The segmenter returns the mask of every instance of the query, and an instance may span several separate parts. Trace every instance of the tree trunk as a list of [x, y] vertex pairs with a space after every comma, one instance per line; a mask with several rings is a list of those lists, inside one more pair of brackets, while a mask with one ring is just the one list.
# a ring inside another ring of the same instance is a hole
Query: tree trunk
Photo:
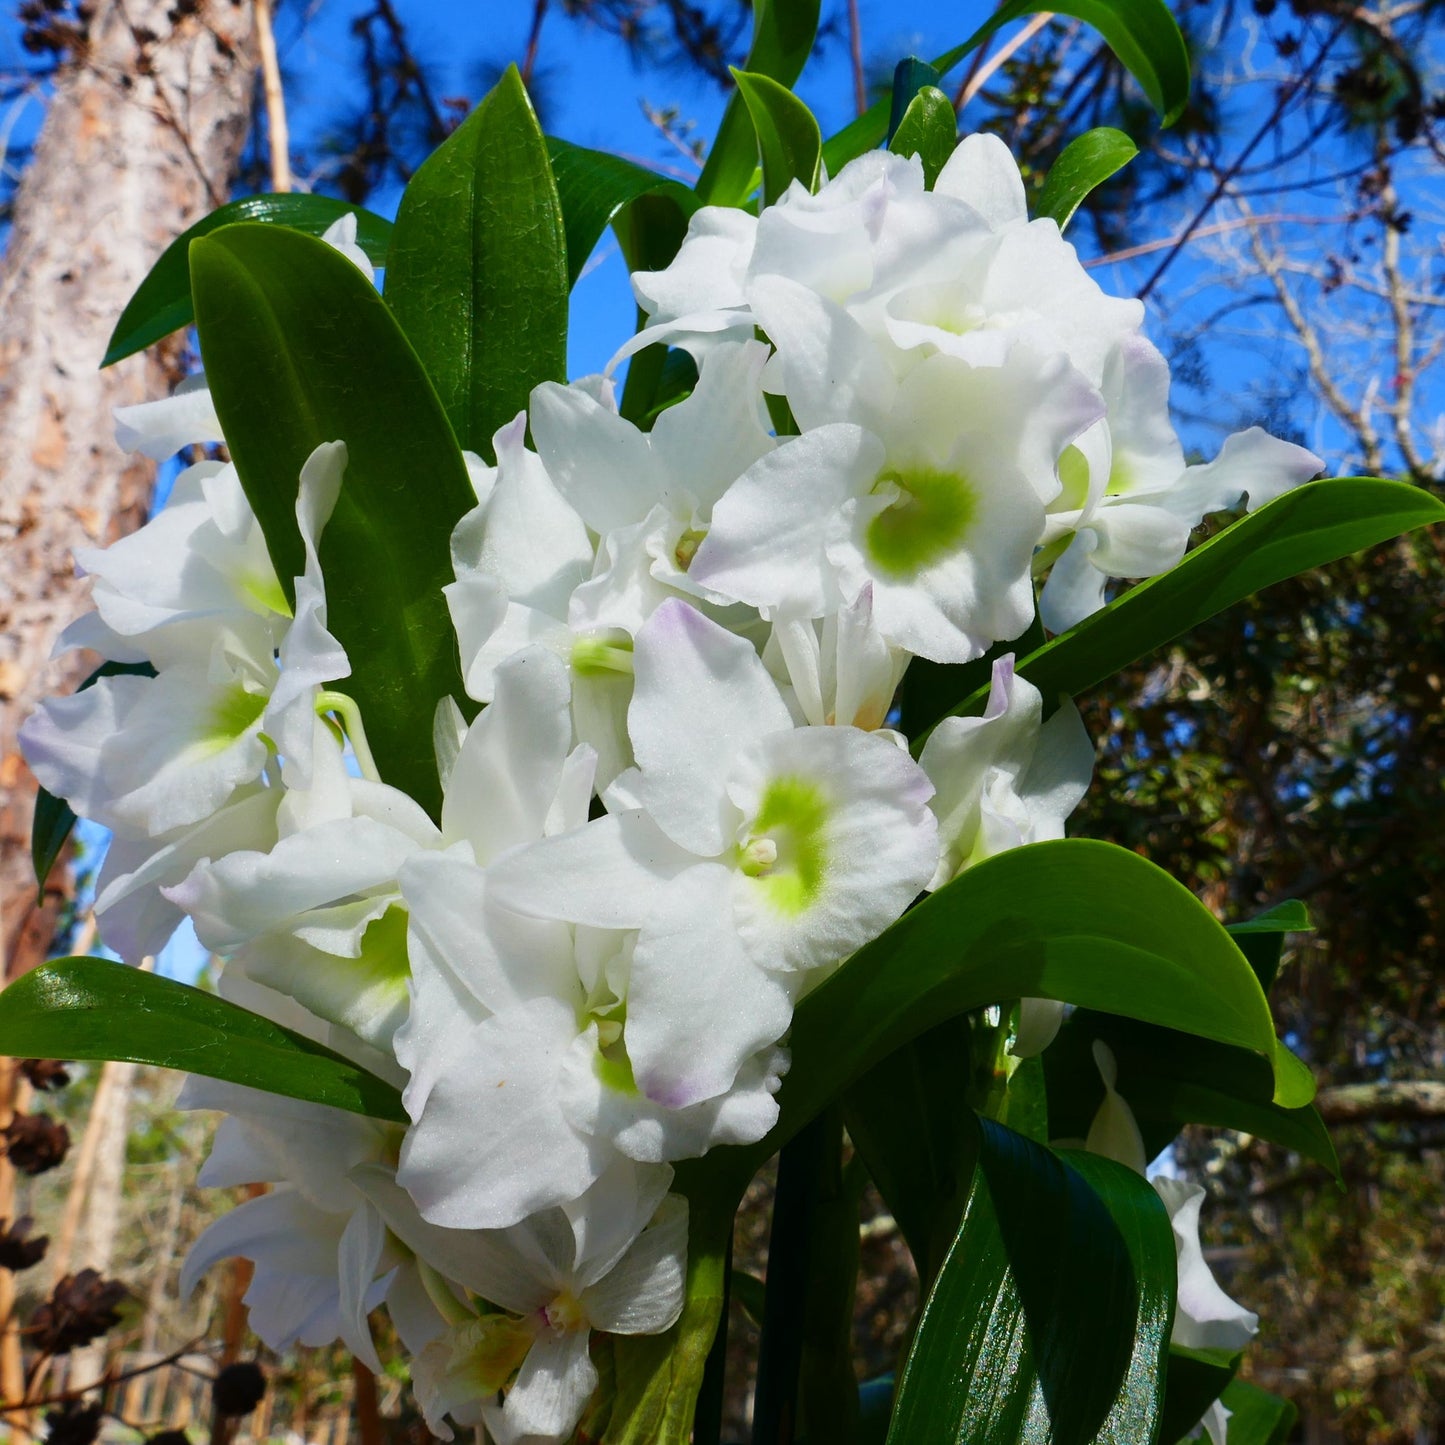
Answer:
[[179, 343], [98, 371], [110, 331], [129, 297], [169, 241], [222, 200], [248, 130], [254, 73], [253, 12], [248, 0], [97, 0], [83, 43], [58, 76], [44, 125], [16, 200], [13, 225], [0, 269], [0, 795], [0, 961], [9, 980], [45, 958], [63, 889], [37, 906], [28, 843], [36, 787], [16, 748], [17, 726], [44, 696], [74, 689], [88, 668], [75, 654], [46, 664], [59, 631], [84, 607], [71, 559], [74, 547], [111, 541], [143, 521], [153, 478], [152, 465], [122, 454], [113, 442], [113, 408], [163, 395], [175, 377]]

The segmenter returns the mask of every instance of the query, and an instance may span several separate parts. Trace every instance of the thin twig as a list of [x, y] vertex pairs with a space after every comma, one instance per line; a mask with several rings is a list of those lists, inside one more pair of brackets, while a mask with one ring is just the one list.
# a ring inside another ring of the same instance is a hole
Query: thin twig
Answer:
[[1036, 15], [992, 56], [986, 62], [982, 63], [961, 89], [955, 109], [961, 111], [979, 92], [1002, 66], [1049, 23], [1055, 18], [1053, 12], [1042, 11]]
[[1205, 218], [1228, 189], [1257, 147], [1275, 128], [1287, 108], [1295, 98], [1318, 74], [1335, 42], [1343, 32], [1347, 22], [1342, 20], [1324, 41], [1308, 67], [1290, 84], [1282, 89], [1272, 110], [1232, 163], [1219, 177], [1215, 186], [1178, 239], [1137, 293], [1140, 300], [1146, 299], [1175, 259], [1202, 224]]
[[289, 156], [289, 130], [273, 25], [271, 0], [255, 0], [255, 10], [259, 55], [267, 117], [269, 154], [272, 190], [276, 193], [289, 193], [294, 185]]
[[532, 82], [539, 50], [540, 36], [550, 0], [534, 0], [532, 18], [520, 73], [524, 86], [530, 89]]
[[861, 24], [858, 0], [848, 0], [847, 12], [848, 18], [850, 54], [856, 114], [861, 117], [868, 108], [866, 79], [864, 69]]
[[[193, 1339], [170, 1354], [149, 1363], [118, 1374], [107, 1374], [93, 1385], [85, 1387], [86, 1391], [97, 1388], [109, 1388], [167, 1366], [179, 1365], [184, 1356], [195, 1352], [205, 1339], [203, 1334]], [[35, 1408], [66, 1403], [82, 1392], [66, 1390], [51, 1396], [14, 1402], [0, 1402], [0, 1415], [23, 1408]]]
[[1160, 238], [1086, 260], [1082, 263], [1086, 269], [1123, 262], [1160, 251], [1172, 245], [1228, 233], [1248, 226], [1280, 223], [1299, 224], [1337, 224], [1337, 218], [1304, 214], [1275, 213], [1270, 215], [1240, 217], [1195, 228], [1191, 236], [1178, 235]]

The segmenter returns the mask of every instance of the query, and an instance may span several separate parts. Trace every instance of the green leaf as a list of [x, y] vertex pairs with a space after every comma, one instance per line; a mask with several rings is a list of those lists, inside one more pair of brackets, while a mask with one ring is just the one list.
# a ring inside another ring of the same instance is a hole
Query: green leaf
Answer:
[[1285, 935], [1294, 932], [1312, 931], [1313, 926], [1307, 907], [1300, 901], [1287, 900], [1253, 919], [1230, 925], [1229, 930], [1250, 963], [1266, 992], [1272, 987], [1279, 968]]
[[[1119, 1090], [1136, 1114], [1149, 1158], [1161, 1152], [1187, 1123], [1243, 1130], [1296, 1150], [1338, 1174], [1338, 1160], [1324, 1123], [1315, 1109], [1307, 1107], [1314, 1094], [1314, 1079], [1308, 1068], [1277, 1041], [1271, 1069], [1258, 1055], [1171, 1030], [1082, 1009], [1073, 1012], [1042, 1059], [1050, 1098], [1051, 1136], [1058, 1138], [1084, 1138], [1105, 1092], [1091, 1051], [1095, 1038], [1109, 1044], [1119, 1066]], [[1227, 929], [1266, 991], [1272, 984], [1283, 934], [1310, 926], [1305, 905], [1290, 901]]]
[[[1139, 83], [1166, 126], [1173, 122], [1186, 105], [1191, 85], [1188, 50], [1165, 0], [1064, 0], [1044, 6], [1025, 0], [1007, 0], [973, 35], [931, 62], [940, 74], [946, 74], [1001, 26], [1046, 8], [1054, 14], [1074, 17], [1093, 26]], [[824, 144], [824, 161], [831, 176], [850, 160], [878, 145], [885, 138], [891, 101], [882, 100]]]
[[386, 300], [425, 365], [461, 445], [493, 461], [492, 435], [526, 406], [532, 388], [545, 380], [565, 381], [569, 276], [562, 208], [548, 158], [548, 148], [518, 72], [513, 65], [457, 130], [417, 170], [402, 196], [387, 267]]
[[624, 208], [643, 196], [659, 197], [675, 205], [684, 225], [700, 204], [694, 192], [684, 185], [616, 156], [547, 136], [546, 143], [564, 221], [569, 286], [575, 284], [604, 230]]
[[1083, 200], [1103, 182], [1120, 170], [1138, 154], [1138, 148], [1130, 137], [1116, 128], [1098, 127], [1079, 136], [1069, 143], [1049, 170], [1037, 203], [1036, 216], [1052, 218], [1063, 231]]
[[800, 179], [810, 192], [817, 189], [821, 154], [821, 132], [810, 110], [790, 89], [767, 76], [734, 69], [733, 74], [756, 134], [763, 177], [763, 204], [772, 204], [785, 192], [794, 179]]
[[263, 530], [276, 571], [290, 597], [304, 560], [294, 512], [301, 468], [316, 446], [339, 438], [347, 444], [348, 462], [340, 496], [320, 543], [330, 628], [345, 648], [353, 671], [341, 686], [359, 705], [380, 774], [436, 815], [441, 798], [429, 727], [421, 724], [443, 696], [464, 697], [451, 621], [441, 589], [453, 579], [448, 540], [458, 518], [475, 503], [475, 494], [445, 415], [419, 361], [382, 300], [354, 265], [324, 243], [285, 229], [248, 224], [223, 229], [192, 244], [192, 274], [201, 348], [214, 402], [245, 491]]
[[1100, 1438], [1123, 1441], [1122, 1433], [1100, 1434], [1125, 1420], [1144, 1427], [1131, 1440], [1149, 1440], [1157, 1407], [1164, 1351], [1173, 1311], [1176, 1268], [1168, 1214], [1148, 1183], [1110, 1161], [1066, 1159], [994, 1123], [978, 1122], [979, 1156], [959, 1233], [927, 1300], [900, 1384], [888, 1441], [893, 1445], [932, 1445], [949, 1440], [971, 1445], [1014, 1445], [1026, 1439], [1076, 1445]]
[[729, 1276], [729, 1288], [732, 1299], [736, 1301], [755, 1327], [760, 1327], [763, 1318], [766, 1290], [765, 1282], [756, 1276], [738, 1269], [731, 1269]]
[[407, 1119], [398, 1090], [331, 1050], [214, 995], [107, 959], [76, 957], [47, 962], [19, 978], [0, 993], [0, 1054], [85, 1060], [120, 1060], [186, 1071], [364, 1115], [404, 1123]]
[[957, 118], [951, 101], [940, 89], [926, 85], [914, 96], [888, 145], [894, 153], [905, 156], [918, 155], [922, 162], [926, 185], [930, 190], [957, 144]]
[[[1104, 609], [1020, 659], [1016, 669], [1050, 700], [1086, 691], [1237, 602], [1274, 583], [1444, 518], [1445, 506], [1424, 489], [1407, 483], [1365, 478], [1340, 478], [1309, 483], [1293, 490], [1230, 525], [1167, 572], [1135, 586]], [[952, 709], [959, 714], [981, 711], [989, 693], [986, 685], [975, 688]]]
[[188, 254], [191, 241], [229, 224], [246, 221], [279, 225], [320, 237], [336, 220], [349, 213], [357, 217], [357, 243], [375, 265], [383, 264], [392, 233], [392, 223], [363, 208], [325, 196], [295, 194], [247, 196], [221, 206], [185, 231], [167, 247], [122, 311], [112, 333], [101, 366], [105, 368], [194, 322]]
[[921, 1281], [926, 1284], [937, 1273], [957, 1231], [977, 1158], [976, 1127], [971, 1113], [964, 1105], [971, 1081], [970, 1026], [964, 1016], [947, 1020], [895, 1050], [851, 1085], [843, 1095], [847, 1132], [907, 1243]]
[[1189, 1032], [1272, 1059], [1276, 1041], [1267, 1001], [1251, 969], [1226, 931], [1186, 888], [1147, 860], [1121, 847], [1092, 840], [1074, 839], [1034, 844], [1004, 852], [974, 866], [907, 913], [798, 1004], [790, 1037], [791, 1067], [778, 1096], [781, 1116], [773, 1131], [752, 1147], [715, 1149], [703, 1163], [722, 1174], [745, 1178], [838, 1093], [905, 1043], [956, 1014], [1021, 997], [1049, 998]]
[[[1042, 1057], [1048, 1086], [1051, 1134], [1056, 1138], [1084, 1138], [1105, 1093], [1092, 1054], [1093, 1040], [1102, 1040], [1113, 1051], [1119, 1067], [1118, 1088], [1137, 1118], [1150, 1159], [1171, 1143], [1185, 1123], [1240, 1130], [1288, 1147], [1336, 1172], [1339, 1168], [1330, 1137], [1317, 1111], [1306, 1102], [1290, 1108], [1275, 1102], [1277, 1080], [1269, 1062], [1254, 1053], [1201, 1039], [1181, 1031], [1138, 1023], [1090, 1010], [1076, 1010]], [[1276, 1067], [1286, 1072], [1290, 1066], [1276, 1058]]]
[[1177, 1255], [1173, 1231], [1166, 1208], [1153, 1188], [1131, 1171], [1112, 1161], [1079, 1151], [1066, 1151], [1061, 1157], [1088, 1181], [1105, 1203], [1126, 1244], [1139, 1293], [1134, 1345], [1125, 1377], [1106, 1420], [1095, 1436], [1098, 1445], [1134, 1445], [1154, 1439], [1163, 1412], [1169, 1350], [1177, 1294]]
[[1272, 1394], [1244, 1380], [1233, 1379], [1224, 1390], [1220, 1398], [1231, 1414], [1228, 1426], [1229, 1445], [1284, 1445], [1289, 1439], [1298, 1418], [1298, 1410], [1291, 1401]]
[[[65, 846], [77, 821], [77, 816], [66, 801], [39, 787], [37, 791], [31, 834], [31, 857], [37, 884], [37, 903], [43, 902], [43, 892], [46, 879]], [[148, 663], [105, 662], [80, 684], [77, 692], [86, 690], [101, 678], [116, 675], [155, 676], [155, 669]]]
[[915, 56], [909, 56], [899, 61], [895, 68], [891, 90], [887, 143], [889, 149], [897, 152], [898, 148], [892, 143], [913, 100], [926, 87], [937, 87], [941, 76], [933, 66]]
[[[783, 87], [791, 87], [801, 73], [814, 45], [819, 19], [819, 0], [755, 0], [753, 39], [743, 70], [751, 74], [769, 77]], [[702, 204], [739, 205], [753, 189], [758, 159], [754, 129], [741, 94], [735, 94], [729, 101], [695, 190]]]
[[1159, 1432], [1159, 1445], [1174, 1445], [1199, 1423], [1204, 1413], [1233, 1379], [1240, 1360], [1240, 1354], [1214, 1350], [1192, 1350], [1174, 1346], [1168, 1352], [1162, 1419]]

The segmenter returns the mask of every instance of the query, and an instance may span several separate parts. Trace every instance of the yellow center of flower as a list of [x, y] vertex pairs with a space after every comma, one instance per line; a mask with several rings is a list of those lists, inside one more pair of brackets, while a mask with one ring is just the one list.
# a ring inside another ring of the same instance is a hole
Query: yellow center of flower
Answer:
[[547, 1322], [555, 1332], [561, 1334], [588, 1328], [589, 1322], [579, 1300], [569, 1291], [563, 1290], [543, 1310]]
[[873, 493], [892, 500], [867, 524], [866, 547], [871, 560], [882, 573], [908, 579], [958, 548], [975, 520], [978, 498], [966, 477], [929, 468], [885, 469], [874, 482]]
[[794, 776], [771, 779], [764, 792], [746, 841], [738, 845], [737, 862], [740, 872], [757, 882], [767, 900], [777, 912], [796, 915], [810, 906], [821, 890], [827, 869], [825, 826], [830, 812], [824, 794], [812, 781]]

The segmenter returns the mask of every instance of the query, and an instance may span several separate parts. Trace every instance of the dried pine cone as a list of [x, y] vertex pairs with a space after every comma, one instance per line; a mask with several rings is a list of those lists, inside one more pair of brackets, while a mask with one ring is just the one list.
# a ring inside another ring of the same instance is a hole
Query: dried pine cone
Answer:
[[30, 1216], [26, 1215], [0, 1225], [0, 1267], [14, 1271], [30, 1268], [44, 1257], [49, 1243], [49, 1236], [29, 1237], [34, 1221]]
[[102, 1336], [120, 1320], [119, 1307], [129, 1296], [127, 1288], [118, 1281], [107, 1281], [97, 1271], [87, 1268], [74, 1275], [67, 1275], [56, 1284], [49, 1299], [38, 1307], [31, 1319], [28, 1334], [35, 1348], [50, 1354], [62, 1354]]
[[71, 1081], [66, 1065], [61, 1061], [45, 1059], [25, 1059], [20, 1062], [19, 1070], [35, 1089], [42, 1091], [52, 1091], [66, 1086]]
[[69, 1147], [69, 1132], [65, 1125], [44, 1115], [16, 1112], [9, 1125], [0, 1134], [6, 1155], [16, 1169], [28, 1175], [39, 1175], [59, 1165], [64, 1159]]

